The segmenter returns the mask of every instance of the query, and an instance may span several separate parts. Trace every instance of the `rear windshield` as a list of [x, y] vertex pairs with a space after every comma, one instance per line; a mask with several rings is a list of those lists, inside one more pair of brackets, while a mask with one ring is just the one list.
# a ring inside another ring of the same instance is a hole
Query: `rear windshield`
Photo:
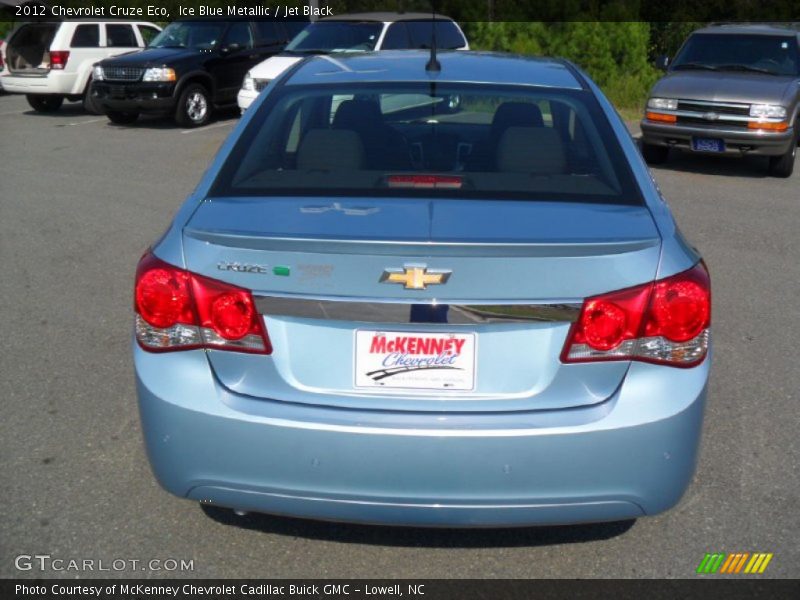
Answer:
[[271, 93], [242, 135], [215, 182], [213, 194], [228, 196], [303, 195], [353, 196], [407, 196], [574, 201], [616, 204], [642, 204], [641, 198], [616, 137], [595, 99], [588, 91], [458, 84], [386, 84], [283, 86]]
[[374, 49], [383, 27], [382, 23], [368, 22], [329, 21], [327, 22], [319, 22], [309, 25], [303, 30], [287, 45], [286, 50], [292, 52], [312, 53], [319, 52], [356, 51], [370, 51]]
[[772, 75], [787, 75], [792, 76], [798, 74], [798, 48], [795, 36], [743, 35], [733, 34], [695, 34], [690, 37], [680, 51], [672, 66], [672, 70], [687, 70], [694, 69], [701, 70], [757, 72]]

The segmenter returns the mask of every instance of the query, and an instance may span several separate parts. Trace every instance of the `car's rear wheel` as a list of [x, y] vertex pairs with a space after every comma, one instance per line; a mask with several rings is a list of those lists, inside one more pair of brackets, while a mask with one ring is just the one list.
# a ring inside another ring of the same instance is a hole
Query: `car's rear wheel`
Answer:
[[185, 127], [198, 127], [207, 124], [211, 118], [212, 106], [209, 92], [204, 86], [200, 84], [193, 83], [186, 86], [180, 96], [176, 111], [175, 119], [178, 124]]
[[131, 124], [137, 120], [139, 116], [139, 112], [129, 112], [107, 111], [106, 115], [111, 122], [122, 125]]
[[26, 98], [30, 106], [37, 112], [47, 113], [56, 111], [62, 106], [64, 99], [61, 95], [27, 94]]
[[83, 99], [83, 106], [85, 111], [91, 114], [98, 115], [103, 114], [103, 110], [102, 105], [98, 102], [97, 98], [93, 97], [91, 91], [91, 78], [87, 84]]
[[797, 152], [797, 136], [789, 150], [783, 155], [769, 157], [769, 173], [775, 177], [786, 178], [790, 177], [792, 175]]
[[649, 164], [662, 164], [667, 160], [669, 153], [669, 147], [649, 144], [643, 142], [641, 145], [642, 154], [645, 160]]

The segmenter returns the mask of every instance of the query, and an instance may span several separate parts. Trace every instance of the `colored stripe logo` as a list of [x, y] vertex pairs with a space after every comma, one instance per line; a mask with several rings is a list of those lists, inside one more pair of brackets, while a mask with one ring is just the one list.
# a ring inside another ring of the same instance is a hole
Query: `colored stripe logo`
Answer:
[[764, 573], [773, 556], [773, 553], [752, 553], [742, 552], [740, 553], [706, 553], [696, 570], [697, 574], [759, 574]]

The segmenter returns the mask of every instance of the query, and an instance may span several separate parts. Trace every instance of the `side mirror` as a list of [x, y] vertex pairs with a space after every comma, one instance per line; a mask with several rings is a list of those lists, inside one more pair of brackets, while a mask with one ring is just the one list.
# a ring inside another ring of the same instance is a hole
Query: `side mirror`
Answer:
[[237, 51], [241, 49], [242, 46], [238, 43], [230, 43], [222, 48], [221, 51], [224, 54], [232, 53]]
[[657, 69], [664, 71], [666, 71], [669, 66], [670, 62], [670, 57], [667, 55], [659, 55], [656, 59], [654, 64]]

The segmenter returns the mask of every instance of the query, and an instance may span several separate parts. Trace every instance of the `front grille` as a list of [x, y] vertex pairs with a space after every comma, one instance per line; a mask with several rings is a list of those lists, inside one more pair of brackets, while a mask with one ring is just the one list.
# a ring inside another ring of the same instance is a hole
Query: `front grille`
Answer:
[[110, 81], [137, 81], [141, 79], [144, 69], [136, 67], [103, 67], [103, 78]]
[[270, 80], [262, 79], [254, 79], [254, 85], [255, 89], [257, 92], [261, 92], [268, 85], [269, 81]]
[[750, 106], [742, 104], [738, 105], [734, 104], [710, 102], [703, 102], [687, 100], [678, 100], [678, 110], [705, 113], [713, 112], [722, 115], [726, 115], [749, 116]]
[[678, 116], [677, 121], [678, 124], [696, 125], [701, 125], [706, 128], [731, 129], [748, 129], [748, 121], [712, 121], [700, 117]]

